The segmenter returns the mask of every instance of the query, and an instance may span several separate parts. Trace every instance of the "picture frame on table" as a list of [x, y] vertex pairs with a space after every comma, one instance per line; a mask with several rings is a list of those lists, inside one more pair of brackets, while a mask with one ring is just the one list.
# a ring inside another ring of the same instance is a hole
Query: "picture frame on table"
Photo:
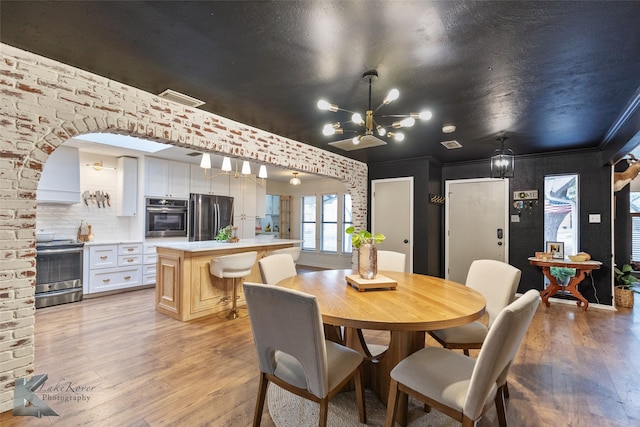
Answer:
[[564, 243], [562, 242], [546, 242], [546, 252], [548, 252], [552, 254], [552, 258], [555, 259], [564, 259]]

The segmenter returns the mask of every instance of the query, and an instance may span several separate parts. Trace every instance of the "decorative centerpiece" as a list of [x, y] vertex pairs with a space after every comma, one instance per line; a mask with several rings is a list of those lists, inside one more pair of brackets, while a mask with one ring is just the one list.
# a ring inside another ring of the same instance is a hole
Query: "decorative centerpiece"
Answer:
[[237, 234], [238, 226], [229, 225], [219, 230], [218, 234], [215, 238], [215, 240], [230, 243], [235, 243], [239, 241]]
[[633, 270], [632, 266], [628, 264], [624, 264], [620, 269], [618, 267], [614, 267], [614, 274], [615, 284], [614, 293], [615, 303], [617, 307], [633, 308], [634, 302], [634, 293], [640, 293], [637, 286], [640, 280], [632, 274]]
[[377, 249], [375, 244], [384, 241], [385, 237], [383, 234], [379, 233], [372, 235], [369, 231], [363, 230], [356, 231], [352, 225], [344, 231], [352, 237], [352, 247], [358, 250], [358, 272], [361, 278], [370, 280], [375, 278], [377, 274]]

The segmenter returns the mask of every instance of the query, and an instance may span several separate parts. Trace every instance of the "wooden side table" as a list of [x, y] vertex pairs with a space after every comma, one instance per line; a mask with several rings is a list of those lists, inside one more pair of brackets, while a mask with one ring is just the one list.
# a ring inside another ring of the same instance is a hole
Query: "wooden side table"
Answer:
[[[583, 312], [587, 310], [589, 303], [577, 289], [578, 284], [581, 283], [585, 276], [591, 274], [591, 270], [599, 269], [602, 264], [601, 262], [592, 260], [581, 262], [576, 262], [566, 259], [542, 260], [534, 257], [527, 258], [531, 265], [541, 267], [543, 274], [548, 278], [550, 285], [541, 292], [541, 298], [543, 303], [548, 307], [550, 304], [548, 299], [555, 294], [563, 287], [578, 299], [577, 306], [582, 308]], [[576, 269], [576, 273], [569, 281], [566, 286], [560, 286], [555, 277], [551, 275], [550, 267], [568, 268], [572, 268]]]

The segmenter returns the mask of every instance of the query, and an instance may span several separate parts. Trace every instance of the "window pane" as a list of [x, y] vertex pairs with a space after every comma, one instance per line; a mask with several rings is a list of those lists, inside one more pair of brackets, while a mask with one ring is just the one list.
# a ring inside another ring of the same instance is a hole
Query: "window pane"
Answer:
[[577, 253], [579, 250], [579, 242], [578, 205], [579, 201], [578, 192], [578, 174], [573, 174], [569, 175], [545, 176], [544, 205], [544, 238], [545, 242], [564, 242], [564, 256]]
[[631, 192], [630, 195], [630, 213], [640, 213], [640, 192]]
[[345, 194], [343, 198], [343, 216], [344, 220], [343, 227], [343, 253], [352, 253], [351, 235], [347, 235], [345, 231], [347, 228], [353, 225], [352, 218], [352, 202], [350, 194]]
[[323, 223], [322, 228], [322, 250], [325, 251], [337, 252], [337, 223]]
[[321, 239], [321, 250], [326, 251], [337, 252], [337, 232], [338, 210], [338, 195], [336, 194], [322, 195], [322, 216]]
[[316, 196], [304, 196], [302, 199], [303, 208], [302, 217], [302, 236], [303, 242], [301, 248], [307, 250], [314, 250], [316, 247]]
[[631, 256], [632, 261], [640, 262], [640, 215], [632, 215], [632, 258]]

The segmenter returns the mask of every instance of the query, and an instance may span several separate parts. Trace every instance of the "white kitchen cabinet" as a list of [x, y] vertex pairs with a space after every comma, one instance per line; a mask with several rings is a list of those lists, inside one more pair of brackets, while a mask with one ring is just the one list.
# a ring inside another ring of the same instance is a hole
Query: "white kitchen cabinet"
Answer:
[[239, 177], [240, 178], [231, 178], [230, 183], [230, 194], [234, 199], [234, 225], [238, 227], [238, 235], [240, 239], [255, 238], [256, 208], [256, 184], [251, 179]]
[[[217, 175], [214, 179], [205, 178], [204, 170], [197, 165], [190, 165], [190, 193], [220, 195], [229, 196], [229, 182], [230, 176], [226, 174]], [[214, 168], [207, 170], [207, 176], [213, 176], [222, 172], [221, 170]]]
[[241, 239], [251, 239], [255, 238], [256, 217], [248, 217], [244, 215], [234, 215], [233, 223], [238, 229], [238, 237]]
[[256, 185], [256, 197], [255, 195], [256, 201], [256, 217], [260, 218], [264, 218], [267, 213], [267, 203], [266, 186]]
[[84, 279], [89, 281], [85, 289], [87, 294], [124, 289], [142, 285], [143, 246], [141, 242], [135, 242], [133, 243], [109, 244], [93, 244], [85, 248], [85, 255], [88, 255], [87, 272]]
[[189, 163], [185, 163], [153, 158], [145, 158], [145, 195], [149, 197], [168, 197], [180, 199], [188, 199], [189, 195], [190, 173]]
[[156, 245], [150, 244], [144, 244], [143, 259], [143, 268], [142, 275], [143, 273], [142, 281], [144, 285], [151, 285], [156, 283], [157, 261]]
[[118, 190], [117, 211], [117, 216], [137, 216], [138, 185], [138, 162], [137, 158], [127, 157], [119, 157], [117, 160], [117, 186]]
[[46, 162], [37, 188], [36, 199], [38, 203], [54, 203], [71, 204], [80, 203], [80, 168], [79, 151], [76, 147], [60, 146], [50, 155]]

